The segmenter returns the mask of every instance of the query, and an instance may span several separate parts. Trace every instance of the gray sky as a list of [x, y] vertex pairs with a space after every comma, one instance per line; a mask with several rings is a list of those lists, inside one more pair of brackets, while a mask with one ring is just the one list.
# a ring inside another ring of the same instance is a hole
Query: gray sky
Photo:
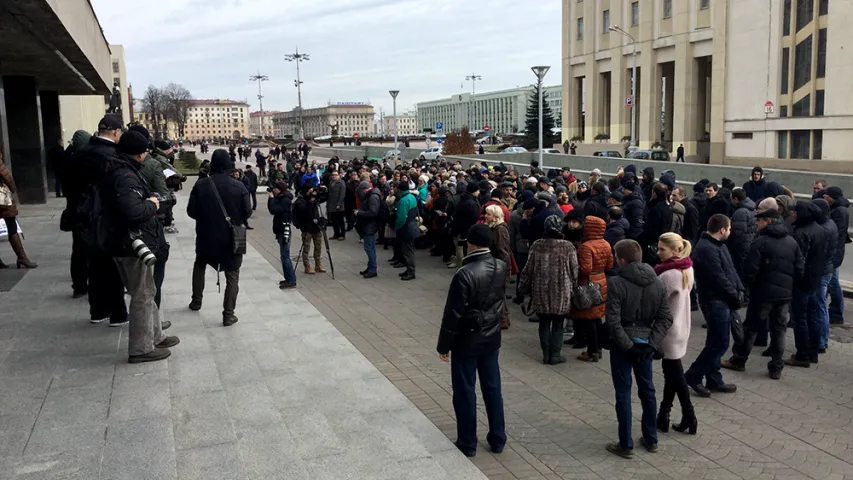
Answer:
[[258, 110], [257, 85], [247, 79], [259, 70], [271, 79], [263, 84], [265, 110], [288, 110], [297, 105], [295, 64], [282, 59], [297, 48], [310, 54], [311, 60], [301, 65], [304, 108], [324, 106], [328, 102], [370, 102], [390, 115], [392, 102], [388, 90], [399, 89], [398, 113], [414, 107], [417, 102], [447, 97], [455, 93], [472, 90], [464, 76], [476, 73], [484, 78], [476, 84], [478, 93], [532, 84], [536, 79], [529, 66], [540, 64], [553, 66], [544, 83], [550, 86], [561, 82], [561, 0], [491, 0], [487, 2], [464, 0], [215, 0], [91, 0], [109, 42], [125, 46], [129, 82], [139, 98], [149, 84], [161, 86], [173, 82], [185, 85], [196, 98], [226, 98], [249, 101], [253, 110]]

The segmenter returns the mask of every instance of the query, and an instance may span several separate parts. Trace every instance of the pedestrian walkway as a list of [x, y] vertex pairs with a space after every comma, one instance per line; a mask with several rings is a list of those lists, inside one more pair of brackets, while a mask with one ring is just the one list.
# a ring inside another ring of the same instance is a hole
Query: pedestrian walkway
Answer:
[[[567, 350], [568, 363], [556, 366], [542, 366], [536, 324], [529, 323], [514, 304], [511, 311], [513, 326], [505, 333], [500, 357], [509, 441], [502, 455], [492, 455], [483, 443], [486, 430], [484, 406], [479, 405], [480, 450], [472, 462], [491, 479], [687, 479], [752, 480], [853, 479], [853, 344], [830, 341], [829, 352], [821, 357], [819, 366], [806, 369], [785, 368], [781, 381], [770, 380], [758, 347], [745, 373], [724, 372], [726, 380], [739, 385], [738, 393], [705, 399], [693, 397], [699, 422], [698, 435], [660, 434], [660, 453], [650, 454], [639, 448], [633, 460], [625, 460], [604, 451], [605, 444], [618, 439], [614, 399], [607, 352], [603, 361], [592, 365], [574, 359], [579, 350]], [[297, 271], [298, 290], [450, 439], [456, 439], [448, 366], [437, 359], [436, 342], [449, 280], [454, 273], [424, 251], [417, 251], [417, 280], [398, 282], [397, 271], [386, 265], [391, 252], [379, 251], [379, 278], [365, 281], [356, 273], [364, 268], [367, 259], [353, 230], [344, 241], [330, 243], [337, 280], [328, 275], [306, 275]], [[271, 234], [271, 220], [259, 205], [249, 242], [278, 269], [278, 248]], [[697, 356], [705, 337], [701, 314], [695, 313], [686, 366]], [[659, 362], [655, 362], [655, 380], [659, 402], [663, 383]], [[635, 398], [633, 408], [635, 437], [639, 437], [639, 403]], [[850, 342], [849, 331], [833, 327], [833, 337]], [[672, 421], [681, 419], [676, 402]], [[793, 338], [789, 333], [788, 352], [793, 348]], [[297, 240], [292, 251], [294, 257], [299, 247]]]
[[[194, 226], [184, 213], [189, 190], [184, 190], [174, 214], [180, 233], [169, 237], [172, 247], [163, 292], [164, 317], [173, 323], [169, 333], [181, 339], [167, 362], [127, 365], [127, 329], [89, 324], [87, 299], [72, 300], [68, 267], [71, 235], [58, 232], [61, 201], [53, 199], [46, 205], [21, 207], [28, 252], [41, 266], [27, 273], [11, 292], [0, 294], [0, 452], [0, 480], [108, 480], [201, 479], [208, 480], [337, 479], [478, 479], [485, 478], [420, 411], [341, 334], [299, 291], [279, 291], [277, 272], [250, 246], [241, 274], [236, 326], [221, 327], [221, 294], [217, 293], [215, 272], [208, 271], [204, 308], [199, 312], [188, 311], [194, 244]], [[12, 259], [9, 247], [0, 241], [0, 255], [8, 262]]]

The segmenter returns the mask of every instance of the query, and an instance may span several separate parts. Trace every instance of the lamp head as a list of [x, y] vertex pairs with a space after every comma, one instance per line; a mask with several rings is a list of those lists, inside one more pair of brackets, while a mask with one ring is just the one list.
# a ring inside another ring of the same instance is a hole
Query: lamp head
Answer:
[[533, 66], [535, 67], [531, 67], [531, 68], [534, 73], [540, 80], [543, 79], [550, 69], [552, 67], [548, 66]]
[[389, 92], [393, 99], [396, 99], [399, 93], [399, 90], [391, 90]]

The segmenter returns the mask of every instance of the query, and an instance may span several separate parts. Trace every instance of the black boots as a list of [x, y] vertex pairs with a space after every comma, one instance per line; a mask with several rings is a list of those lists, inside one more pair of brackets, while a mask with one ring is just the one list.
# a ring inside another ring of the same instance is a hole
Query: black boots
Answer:
[[662, 410], [658, 413], [656, 425], [658, 431], [665, 433], [669, 432], [670, 418], [670, 412]]
[[692, 435], [696, 435], [698, 426], [698, 422], [696, 417], [694, 413], [684, 414], [682, 418], [681, 423], [672, 425], [672, 429], [680, 433], [686, 433]]

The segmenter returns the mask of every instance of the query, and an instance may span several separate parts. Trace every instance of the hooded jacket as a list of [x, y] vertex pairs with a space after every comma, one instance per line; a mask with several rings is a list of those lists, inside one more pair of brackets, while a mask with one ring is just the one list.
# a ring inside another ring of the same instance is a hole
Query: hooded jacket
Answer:
[[604, 238], [612, 248], [618, 241], [625, 239], [630, 228], [628, 221], [623, 217], [607, 224], [604, 235]]
[[626, 351], [633, 347], [635, 338], [646, 341], [656, 351], [660, 351], [667, 332], [672, 324], [673, 320], [670, 310], [665, 286], [655, 273], [651, 266], [641, 262], [632, 262], [620, 268], [618, 275], [609, 278], [605, 320], [613, 346], [622, 351]]
[[665, 198], [654, 198], [649, 204], [649, 208], [647, 216], [641, 235], [637, 240], [640, 245], [644, 247], [648, 245], [656, 245], [660, 236], [661, 235], [670, 231], [672, 223], [673, 212]]
[[367, 235], [375, 235], [378, 231], [378, 223], [379, 213], [382, 203], [381, 193], [378, 188], [372, 188], [364, 195], [359, 209], [356, 215], [356, 227], [358, 231], [362, 236]]
[[[599, 218], [592, 216], [585, 219], [583, 230], [583, 242], [578, 250], [578, 285], [594, 282], [600, 285], [603, 298], [606, 302], [607, 296], [607, 281], [605, 272], [613, 268], [614, 263], [612, 249], [609, 243], [603, 239], [606, 227], [604, 221]], [[605, 313], [605, 303], [585, 310], [572, 310], [571, 319], [601, 319]]]
[[810, 292], [817, 288], [824, 273], [829, 252], [829, 233], [816, 222], [822, 215], [819, 207], [810, 201], [799, 201], [795, 207], [797, 218], [794, 224], [794, 230], [793, 237], [798, 244], [805, 261], [805, 268], [802, 280], [795, 285], [801, 292]]
[[[686, 209], [684, 205], [679, 202], [674, 202], [669, 205], [672, 212], [672, 222], [669, 231], [676, 233], [683, 236], [683, 232], [685, 220]], [[686, 238], [690, 237], [683, 237]]]
[[[839, 238], [836, 224], [830, 218], [830, 206], [823, 198], [814, 200], [813, 204], [817, 205], [821, 212], [821, 214], [816, 221], [828, 234], [828, 243], [826, 267], [825, 266], [824, 275], [833, 273], [835, 269], [834, 263], [834, 259], [837, 253], [838, 243]], [[845, 247], [842, 244], [841, 248]]]
[[651, 191], [655, 181], [654, 167], [647, 167], [643, 169], [641, 181], [639, 183], [644, 198], [647, 203], [651, 200]]
[[171, 193], [166, 184], [165, 177], [161, 163], [149, 154], [148, 154], [142, 164], [139, 173], [145, 180], [148, 184], [152, 192], [156, 192], [162, 197], [167, 197]]
[[789, 232], [789, 234], [793, 234], [794, 228], [793, 224], [794, 220], [793, 217], [795, 201], [791, 196], [785, 195], [780, 195], [775, 197], [777, 201], [777, 204], [781, 204], [780, 214], [782, 215], [782, 220]]
[[597, 217], [606, 222], [608, 217], [608, 208], [606, 204], [605, 194], [594, 194], [588, 198], [584, 205], [583, 211], [585, 216], [592, 216]]
[[760, 303], [791, 300], [794, 286], [802, 277], [804, 270], [804, 258], [796, 242], [788, 233], [786, 226], [781, 221], [775, 221], [759, 232], [755, 240], [752, 244], [743, 267], [744, 284], [750, 290], [750, 302]]
[[736, 271], [729, 252], [724, 242], [714, 238], [705, 231], [701, 236], [691, 256], [694, 264], [694, 272], [698, 286], [700, 301], [706, 303], [713, 300], [723, 301], [732, 309], [739, 308], [745, 292], [743, 285]]
[[630, 195], [626, 195], [623, 199], [623, 216], [628, 222], [630, 227], [627, 238], [636, 240], [639, 239], [644, 230], [645, 222], [645, 202], [639, 189], [637, 187]]
[[516, 209], [511, 213], [508, 225], [509, 229], [511, 250], [517, 254], [527, 255], [529, 251], [529, 242], [521, 234], [520, 228], [523, 217], [523, 209]]
[[[757, 203], [759, 202], [768, 196], [774, 196], [768, 194], [768, 184], [763, 176], [763, 169], [760, 167], [753, 168], [750, 176], [750, 180], [743, 184], [743, 188], [748, 198]], [[755, 173], [760, 173], [761, 175], [760, 179], [756, 181], [752, 179]]]
[[833, 261], [835, 268], [839, 268], [844, 259], [846, 244], [851, 243], [848, 233], [849, 223], [849, 201], [845, 197], [840, 197], [832, 203], [830, 210], [830, 218], [836, 224], [838, 236], [836, 244], [836, 252]]
[[105, 178], [107, 161], [114, 157], [117, 145], [110, 140], [101, 137], [91, 136], [88, 143], [79, 148], [72, 157], [62, 185], [67, 201], [67, 207], [70, 211], [78, 213], [75, 228], [83, 228], [81, 217], [86, 217], [88, 212], [80, 212], [85, 202], [90, 186], [99, 183]]
[[700, 213], [692, 199], [685, 199], [680, 202], [685, 210], [681, 232], [681, 236], [689, 241], [694, 246], [698, 241], [701, 230], [700, 217]]
[[285, 225], [290, 225], [292, 221], [292, 205], [294, 198], [293, 194], [290, 190], [286, 190], [279, 195], [268, 198], [268, 212], [273, 215], [273, 232], [277, 238], [283, 234]]
[[473, 194], [463, 191], [459, 196], [459, 200], [454, 206], [452, 216], [451, 228], [453, 235], [459, 236], [460, 238], [465, 239], [468, 231], [471, 227], [477, 223], [479, 217], [480, 205], [477, 199]]
[[726, 243], [735, 266], [737, 272], [742, 275], [742, 267], [748, 253], [756, 232], [755, 215], [755, 204], [750, 198], [746, 198], [736, 206], [731, 218], [731, 233]]

